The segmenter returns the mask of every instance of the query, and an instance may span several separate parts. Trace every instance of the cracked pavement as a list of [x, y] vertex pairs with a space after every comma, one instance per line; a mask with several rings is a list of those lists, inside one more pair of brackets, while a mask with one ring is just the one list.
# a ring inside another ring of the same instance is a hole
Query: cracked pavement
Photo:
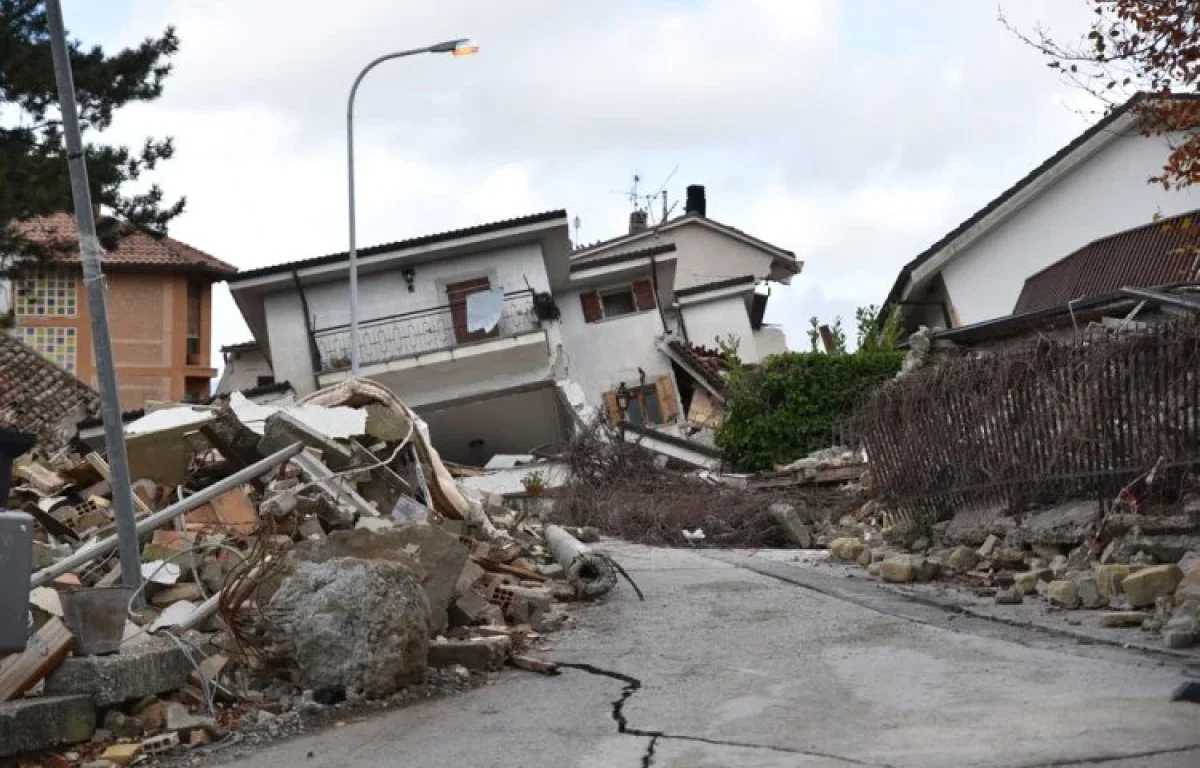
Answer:
[[1108, 768], [1192, 768], [1200, 763], [1200, 706], [1168, 699], [1186, 671], [1179, 661], [960, 616], [790, 564], [750, 567], [752, 559], [730, 553], [656, 549], [633, 545], [607, 544], [647, 594], [643, 604], [625, 584], [603, 602], [580, 608], [578, 627], [556, 635], [544, 655], [565, 665], [558, 678], [508, 670], [494, 684], [457, 696], [382, 714], [259, 750], [228, 766], [301, 765], [318, 767], [415, 765], [600, 767], [845, 766], [1040, 768], [1102, 765]]

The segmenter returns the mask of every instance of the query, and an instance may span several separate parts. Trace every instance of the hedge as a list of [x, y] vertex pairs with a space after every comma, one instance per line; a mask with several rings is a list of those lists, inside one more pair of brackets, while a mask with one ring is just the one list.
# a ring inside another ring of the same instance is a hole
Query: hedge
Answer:
[[716, 433], [716, 444], [725, 459], [736, 470], [746, 472], [771, 470], [775, 465], [789, 463], [827, 445], [833, 427], [849, 418], [871, 390], [897, 373], [904, 357], [903, 353], [892, 351], [871, 351], [847, 355], [791, 352], [770, 356], [755, 369], [735, 371], [729, 382], [724, 422]]

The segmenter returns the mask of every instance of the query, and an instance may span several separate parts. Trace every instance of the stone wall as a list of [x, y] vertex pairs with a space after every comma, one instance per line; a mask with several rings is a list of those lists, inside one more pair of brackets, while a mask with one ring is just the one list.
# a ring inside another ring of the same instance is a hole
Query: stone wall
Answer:
[[39, 444], [45, 451], [54, 451], [63, 446], [74, 436], [76, 423], [81, 419], [98, 413], [99, 399], [97, 393], [74, 376], [50, 362], [6, 332], [0, 332], [0, 427], [35, 432], [39, 437]]

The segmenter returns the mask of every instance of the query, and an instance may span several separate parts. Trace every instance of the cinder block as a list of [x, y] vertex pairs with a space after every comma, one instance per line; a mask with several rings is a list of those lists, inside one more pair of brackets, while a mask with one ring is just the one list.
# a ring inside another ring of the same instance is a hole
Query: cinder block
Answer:
[[428, 664], [432, 667], [441, 667], [461, 665], [468, 669], [481, 671], [498, 669], [503, 666], [511, 651], [511, 638], [504, 636], [491, 636], [459, 640], [450, 640], [443, 642], [434, 642], [429, 645]]
[[191, 666], [183, 652], [177, 646], [154, 643], [127, 649], [116, 655], [66, 658], [45, 680], [46, 695], [67, 695], [84, 694], [90, 696], [97, 706], [107, 706], [127, 700], [179, 689], [186, 685]]
[[95, 706], [89, 696], [43, 696], [0, 703], [0, 758], [9, 757], [49, 749], [63, 745], [87, 741], [95, 732], [96, 716]]

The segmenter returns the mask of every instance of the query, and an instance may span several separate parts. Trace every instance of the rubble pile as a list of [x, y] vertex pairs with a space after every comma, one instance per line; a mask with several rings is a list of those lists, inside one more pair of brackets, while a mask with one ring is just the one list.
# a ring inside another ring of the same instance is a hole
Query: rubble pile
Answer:
[[108, 466], [100, 453], [79, 442], [52, 453], [40, 447], [16, 460], [6, 509], [32, 517], [32, 571], [25, 650], [0, 657], [0, 759], [57, 748], [56, 761], [122, 766], [147, 755], [185, 750], [227, 739], [232, 732], [279, 735], [352, 704], [397, 703], [475, 684], [505, 664], [544, 673], [556, 673], [554, 665], [528, 655], [545, 635], [571, 624], [570, 603], [602, 596], [616, 584], [606, 557], [593, 552], [573, 535], [594, 533], [545, 525], [537, 516], [505, 507], [504, 497], [474, 491], [454, 480], [430, 442], [426, 425], [390, 391], [374, 382], [352, 380], [284, 406], [254, 404], [237, 394], [203, 408], [165, 403], [126, 427], [144, 582], [136, 590], [121, 586]]
[[1102, 517], [1096, 500], [1070, 502], [1018, 516], [978, 510], [963, 512], [924, 533], [901, 520], [887, 526], [878, 503], [871, 502], [840, 521], [845, 534], [828, 544], [833, 559], [862, 565], [872, 576], [893, 583], [929, 582], [936, 579], [963, 587], [1005, 606], [1040, 600], [1051, 611], [1098, 611], [1098, 626], [1139, 628], [1160, 635], [1165, 648], [1182, 649], [1200, 645], [1200, 494], [1190, 492], [1175, 504], [1141, 504], [1125, 495]]

